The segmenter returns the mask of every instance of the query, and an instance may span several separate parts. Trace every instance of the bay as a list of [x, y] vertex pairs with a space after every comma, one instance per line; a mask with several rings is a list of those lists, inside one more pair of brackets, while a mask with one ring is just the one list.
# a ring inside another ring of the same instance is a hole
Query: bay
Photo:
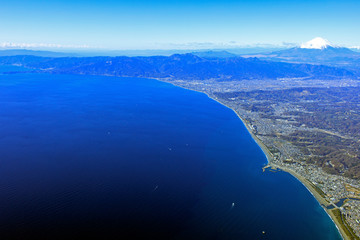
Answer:
[[262, 172], [262, 168], [266, 163], [266, 157], [233, 111], [210, 99], [206, 95], [175, 87], [169, 84], [148, 79], [63, 75], [33, 74], [1, 74], [0, 82], [0, 238], [5, 239], [79, 239], [85, 237], [89, 239], [286, 239], [341, 239], [336, 227], [321, 207], [303, 185], [290, 175], [283, 172]]

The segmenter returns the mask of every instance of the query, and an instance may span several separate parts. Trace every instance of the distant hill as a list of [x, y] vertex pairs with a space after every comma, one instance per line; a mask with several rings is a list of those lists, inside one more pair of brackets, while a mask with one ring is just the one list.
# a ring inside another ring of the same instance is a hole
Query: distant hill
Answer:
[[8, 56], [27, 55], [45, 57], [76, 57], [80, 55], [73, 53], [54, 52], [50, 51], [39, 51], [23, 49], [9, 49], [5, 50], [0, 50], [0, 56]]
[[360, 59], [360, 53], [351, 50], [347, 48], [333, 47], [329, 47], [322, 49], [312, 49], [295, 47], [290, 49], [272, 52], [263, 56], [265, 58], [269, 58], [273, 60], [283, 60], [287, 61], [308, 63], [333, 64], [338, 64], [344, 62], [352, 61]]
[[238, 57], [238, 55], [231, 53], [227, 51], [201, 51], [197, 52], [192, 52], [192, 54], [200, 57], [207, 58], [227, 58]]
[[193, 54], [175, 54], [170, 56], [136, 57], [85, 57], [79, 58], [73, 57], [55, 58], [32, 56], [16, 56], [0, 57], [0, 65], [15, 65], [34, 69], [41, 72], [75, 74], [106, 75], [128, 77], [138, 77], [161, 78], [192, 80], [196, 80], [215, 79], [223, 81], [229, 80], [295, 78], [337, 79], [350, 78], [354, 79], [358, 77], [353, 72], [339, 68], [319, 65], [299, 64], [265, 61], [254, 58], [230, 57], [232, 58], [205, 58], [197, 56]]

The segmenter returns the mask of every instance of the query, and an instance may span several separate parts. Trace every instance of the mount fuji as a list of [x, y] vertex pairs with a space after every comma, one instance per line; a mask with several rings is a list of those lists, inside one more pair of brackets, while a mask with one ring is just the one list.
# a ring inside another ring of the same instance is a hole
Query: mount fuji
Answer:
[[300, 48], [305, 49], [325, 49], [329, 47], [334, 47], [334, 45], [332, 44], [327, 40], [320, 37], [317, 37], [305, 43], [301, 44]]
[[359, 71], [360, 61], [360, 53], [352, 51], [348, 48], [337, 46], [333, 44], [327, 40], [320, 37], [317, 37], [305, 43], [304, 43], [297, 47], [292, 48], [268, 53], [255, 55], [260, 59], [267, 60], [284, 62], [297, 63], [305, 63], [326, 65], [347, 68], [347, 69]]

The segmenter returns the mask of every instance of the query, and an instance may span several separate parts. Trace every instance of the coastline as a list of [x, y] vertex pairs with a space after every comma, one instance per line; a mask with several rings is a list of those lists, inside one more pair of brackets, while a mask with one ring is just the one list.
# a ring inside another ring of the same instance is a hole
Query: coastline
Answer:
[[232, 108], [224, 104], [215, 98], [209, 95], [208, 93], [188, 88], [181, 86], [175, 84], [170, 81], [168, 81], [161, 79], [154, 79], [156, 80], [172, 84], [174, 86], [179, 87], [193, 91], [203, 93], [209, 98], [232, 110], [237, 116], [239, 118], [250, 134], [252, 138], [261, 149], [266, 157], [267, 161], [267, 166], [274, 168], [279, 169], [290, 174], [306, 187], [306, 188], [312, 195], [327, 214], [335, 225], [339, 233], [343, 240], [350, 240], [354, 239], [348, 236], [343, 228], [343, 224], [339, 222], [339, 221], [335, 215], [332, 211], [326, 208], [326, 205], [329, 204], [327, 200], [322, 197], [310, 182], [310, 181], [300, 175], [294, 171], [290, 169], [274, 164], [271, 160], [273, 157], [271, 153], [263, 142], [253, 133], [248, 125], [247, 125], [245, 120]]
[[335, 225], [339, 232], [343, 240], [353, 240], [345, 232], [343, 228], [341, 223], [337, 219], [332, 211], [326, 208], [326, 204], [328, 204], [327, 200], [322, 197], [311, 184], [307, 179], [298, 174], [294, 171], [290, 169], [286, 168], [273, 164], [271, 160], [273, 157], [271, 153], [263, 142], [253, 133], [248, 125], [247, 125], [245, 120], [241, 118], [241, 116], [233, 109], [225, 105], [216, 99], [210, 96], [206, 93], [202, 92], [208, 96], [211, 99], [232, 110], [238, 117], [242, 122], [253, 139], [258, 145], [261, 149], [265, 155], [267, 160], [268, 166], [274, 168], [279, 169], [290, 174], [306, 187], [306, 188], [312, 195], [317, 201], [327, 214]]
[[245, 120], [241, 118], [241, 116], [233, 109], [225, 105], [216, 99], [210, 96], [206, 93], [202, 92], [208, 96], [211, 99], [232, 110], [238, 117], [242, 122], [253, 139], [258, 145], [261, 149], [265, 155], [267, 160], [268, 166], [274, 168], [279, 169], [290, 174], [306, 187], [306, 188], [312, 195], [317, 201], [327, 214], [335, 225], [339, 232], [339, 233], [343, 240], [353, 240], [345, 232], [341, 224], [335, 216], [331, 210], [327, 209], [325, 205], [328, 204], [327, 200], [322, 197], [311, 184], [308, 180], [290, 169], [286, 168], [273, 164], [271, 160], [273, 157], [271, 153], [263, 142], [253, 133], [248, 125], [247, 125]]

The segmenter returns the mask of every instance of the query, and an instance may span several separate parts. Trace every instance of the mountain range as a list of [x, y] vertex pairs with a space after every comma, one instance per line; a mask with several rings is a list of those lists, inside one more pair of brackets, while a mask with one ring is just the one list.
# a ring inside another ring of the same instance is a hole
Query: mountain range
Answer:
[[[0, 56], [0, 65], [20, 66], [38, 72], [44, 72], [62, 74], [76, 74], [105, 75], [127, 77], [140, 77], [194, 80], [203, 80], [214, 79], [224, 81], [228, 80], [297, 78], [308, 79], [358, 79], [360, 75], [358, 65], [360, 65], [360, 53], [354, 52], [349, 49], [335, 46], [321, 38], [316, 38], [298, 47], [264, 54], [250, 55], [242, 57], [225, 51], [206, 51], [183, 54], [174, 54], [170, 56], [128, 57], [124, 56], [116, 57], [79, 57], [55, 55], [50, 52], [25, 51], [26, 55], [19, 55], [14, 51], [10, 51], [8, 56]], [[19, 71], [11, 71], [15, 73]]]
[[289, 63], [266, 61], [255, 58], [232, 57], [228, 58], [204, 58], [191, 54], [175, 54], [170, 56], [138, 57], [73, 57], [55, 58], [31, 56], [14, 56], [0, 57], [0, 65], [14, 65], [29, 68], [34, 71], [63, 74], [77, 74], [106, 75], [128, 77], [138, 77], [161, 78], [192, 80], [198, 80], [215, 79], [219, 80], [270, 79], [286, 78], [329, 79], [358, 78], [353, 72], [340, 68], [318, 65]]

